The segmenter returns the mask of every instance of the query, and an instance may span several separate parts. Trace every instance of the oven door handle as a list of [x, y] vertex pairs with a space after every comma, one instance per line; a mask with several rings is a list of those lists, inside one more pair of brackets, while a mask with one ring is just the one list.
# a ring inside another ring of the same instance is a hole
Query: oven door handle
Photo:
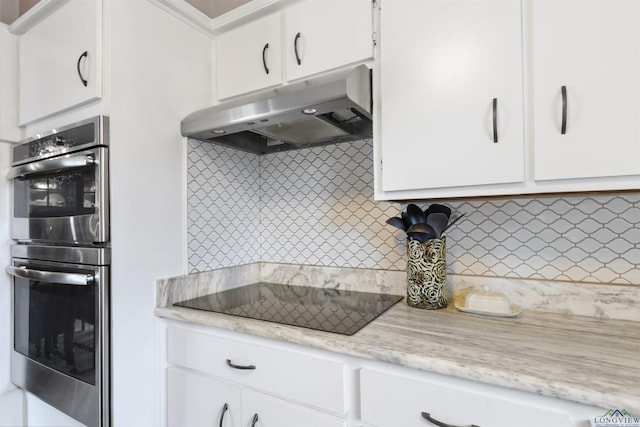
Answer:
[[13, 168], [7, 173], [7, 179], [23, 178], [30, 175], [60, 171], [67, 169], [75, 169], [89, 166], [95, 163], [95, 158], [91, 155], [84, 155], [82, 156], [68, 156], [57, 159], [52, 159], [40, 161], [19, 166]]
[[57, 272], [52, 272], [40, 270], [27, 269], [26, 267], [7, 266], [6, 270], [10, 275], [27, 279], [60, 284], [75, 285], [85, 286], [93, 283], [95, 278], [92, 274], [71, 273]]

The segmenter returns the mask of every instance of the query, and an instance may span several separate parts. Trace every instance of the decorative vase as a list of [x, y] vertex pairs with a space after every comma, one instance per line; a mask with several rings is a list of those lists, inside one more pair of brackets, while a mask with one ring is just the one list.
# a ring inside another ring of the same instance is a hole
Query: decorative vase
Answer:
[[407, 304], [412, 307], [426, 309], [438, 309], [446, 307], [448, 303], [447, 296], [447, 285], [446, 268], [445, 237], [438, 239], [432, 239], [424, 242], [408, 239], [407, 244]]

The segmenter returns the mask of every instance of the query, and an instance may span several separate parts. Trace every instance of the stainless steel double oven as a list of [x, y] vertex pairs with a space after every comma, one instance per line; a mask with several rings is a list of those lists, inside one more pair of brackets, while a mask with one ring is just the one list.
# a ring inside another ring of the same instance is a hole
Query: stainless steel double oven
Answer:
[[41, 134], [13, 148], [12, 168], [7, 177], [13, 181], [13, 211], [11, 233], [16, 242], [11, 248], [12, 262], [5, 270], [13, 277], [13, 349], [11, 357], [11, 379], [17, 385], [86, 425], [106, 427], [110, 425], [110, 273], [108, 117], [97, 117]]

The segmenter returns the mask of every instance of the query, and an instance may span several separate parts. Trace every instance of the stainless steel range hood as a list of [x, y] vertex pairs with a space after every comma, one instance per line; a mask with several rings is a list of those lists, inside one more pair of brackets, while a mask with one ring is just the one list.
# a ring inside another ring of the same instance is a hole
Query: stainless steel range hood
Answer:
[[240, 150], [260, 154], [325, 145], [368, 138], [372, 137], [371, 112], [371, 72], [364, 64], [350, 70], [285, 86], [226, 102], [192, 113], [181, 122], [182, 135], [203, 141], [219, 144]]

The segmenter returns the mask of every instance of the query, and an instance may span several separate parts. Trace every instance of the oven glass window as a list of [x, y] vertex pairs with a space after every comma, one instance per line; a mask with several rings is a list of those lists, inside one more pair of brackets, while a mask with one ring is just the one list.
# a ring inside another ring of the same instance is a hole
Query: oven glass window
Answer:
[[15, 181], [16, 196], [21, 195], [22, 200], [15, 204], [15, 213], [17, 217], [28, 218], [43, 218], [88, 215], [94, 214], [96, 210], [96, 197], [95, 165], [85, 168], [62, 172], [55, 174], [33, 176]]
[[16, 351], [50, 368], [95, 386], [96, 380], [95, 364], [96, 360], [97, 318], [96, 307], [96, 285], [79, 286], [50, 283], [16, 277], [14, 295], [14, 345]]

